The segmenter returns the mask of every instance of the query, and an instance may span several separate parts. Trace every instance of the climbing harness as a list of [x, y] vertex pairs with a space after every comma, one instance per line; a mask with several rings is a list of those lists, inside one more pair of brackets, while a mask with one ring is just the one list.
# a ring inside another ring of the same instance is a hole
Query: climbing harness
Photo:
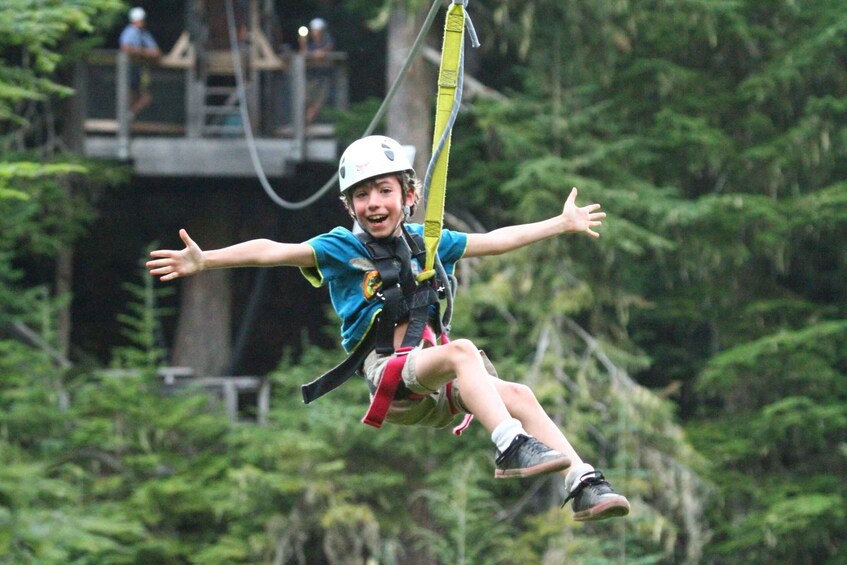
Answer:
[[383, 302], [381, 320], [377, 327], [375, 348], [378, 354], [387, 355], [394, 353], [394, 327], [397, 322], [408, 318], [408, 327], [400, 347], [414, 347], [420, 342], [430, 317], [430, 306], [435, 309], [434, 319], [439, 319], [437, 314], [439, 305], [438, 294], [433, 280], [418, 284], [412, 272], [411, 263], [413, 258], [421, 264], [425, 251], [403, 227], [403, 235], [387, 241], [374, 239], [365, 233], [358, 235], [368, 249], [378, 271], [383, 285], [378, 295]]
[[430, 319], [437, 320], [439, 330], [443, 325], [438, 315], [439, 300], [435, 277], [419, 285], [411, 271], [412, 257], [422, 265], [424, 252], [421, 237], [404, 231], [403, 235], [392, 239], [378, 240], [365, 233], [357, 236], [368, 250], [379, 274], [381, 286], [377, 296], [383, 303], [376, 323], [371, 326], [349, 356], [337, 366], [313, 381], [300, 387], [305, 403], [309, 403], [344, 383], [359, 370], [366, 356], [374, 349], [381, 355], [394, 354], [394, 329], [397, 322], [409, 318], [409, 325], [401, 347], [410, 349], [422, 341]]
[[[413, 260], [423, 265], [424, 254], [423, 238], [416, 234], [411, 234], [403, 227], [403, 234], [395, 238], [378, 240], [365, 233], [356, 235], [367, 249], [379, 273], [381, 286], [377, 295], [384, 304], [376, 319], [350, 355], [337, 366], [300, 389], [307, 404], [338, 387], [360, 371], [366, 357], [373, 349], [380, 355], [393, 355], [384, 369], [378, 386], [370, 391], [374, 397], [362, 423], [381, 428], [392, 399], [421, 399], [425, 396], [413, 393], [402, 384], [401, 374], [409, 352], [424, 341], [429, 345], [449, 343], [445, 317], [439, 315], [440, 310], [439, 295], [445, 293], [449, 284], [442, 281], [450, 280], [439, 260], [435, 260], [437, 276], [418, 282], [412, 272], [411, 265]], [[406, 332], [399, 348], [395, 349], [393, 343], [396, 323], [408, 320]], [[447, 383], [446, 392], [451, 413], [455, 415], [460, 411], [452, 402], [452, 383]], [[470, 423], [471, 415], [467, 414], [462, 423], [453, 430], [459, 436]], [[431, 326], [437, 327], [437, 337]]]

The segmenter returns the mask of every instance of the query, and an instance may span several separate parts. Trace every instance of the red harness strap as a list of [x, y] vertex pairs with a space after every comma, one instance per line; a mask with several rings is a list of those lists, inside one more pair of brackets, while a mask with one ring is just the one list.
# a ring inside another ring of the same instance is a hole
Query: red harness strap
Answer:
[[[474, 417], [472, 413], [466, 413], [463, 418], [462, 422], [456, 426], [452, 429], [452, 433], [457, 436], [461, 436], [471, 423]], [[448, 383], [448, 394], [450, 394], [450, 387]], [[459, 411], [456, 409], [453, 413], [457, 413]], [[453, 404], [451, 399], [451, 409]]]
[[384, 370], [366, 415], [362, 418], [362, 422], [377, 428], [381, 427], [401, 380], [401, 374], [409, 352], [414, 348], [410, 347], [403, 347], [395, 351], [394, 355], [388, 362]]
[[[377, 428], [381, 427], [401, 381], [402, 371], [412, 347], [401, 347], [395, 351], [394, 355], [387, 363], [368, 410], [362, 421], [363, 423]], [[465, 414], [463, 421], [452, 430], [455, 435], [461, 435], [470, 424], [473, 418], [473, 414]], [[446, 384], [446, 394], [451, 414], [457, 414], [460, 410], [454, 403], [452, 397], [452, 381]], [[436, 340], [434, 332], [427, 326], [424, 331], [422, 340], [434, 345]], [[442, 335], [439, 340], [442, 344], [450, 342], [446, 335]], [[409, 397], [419, 399], [425, 396], [413, 393]]]

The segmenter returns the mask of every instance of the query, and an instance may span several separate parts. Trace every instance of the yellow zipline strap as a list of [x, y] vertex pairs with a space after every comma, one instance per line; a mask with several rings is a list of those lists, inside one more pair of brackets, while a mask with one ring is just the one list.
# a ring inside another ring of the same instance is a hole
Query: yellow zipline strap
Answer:
[[[433, 139], [433, 155], [437, 151], [439, 143], [449, 123], [457, 92], [463, 44], [466, 14], [462, 4], [452, 3], [448, 10], [446, 18], [438, 83], [438, 90]], [[442, 232], [451, 131], [437, 157], [433, 170], [427, 199], [424, 226], [424, 243], [426, 251], [425, 269], [418, 276], [419, 282], [431, 278], [435, 274], [434, 263]]]

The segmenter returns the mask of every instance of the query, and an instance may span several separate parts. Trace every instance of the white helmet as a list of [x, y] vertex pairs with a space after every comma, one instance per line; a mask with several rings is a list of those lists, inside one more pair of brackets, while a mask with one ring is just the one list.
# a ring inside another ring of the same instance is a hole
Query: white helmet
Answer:
[[145, 10], [141, 7], [135, 7], [130, 10], [129, 15], [129, 21], [134, 22], [146, 19], [146, 14]]
[[350, 187], [364, 180], [385, 174], [409, 171], [414, 175], [414, 170], [406, 150], [395, 140], [385, 136], [375, 135], [362, 138], [352, 143], [342, 154], [339, 164], [339, 180], [340, 190], [343, 194]]
[[327, 25], [325, 20], [321, 18], [313, 18], [309, 24], [309, 28], [313, 30], [322, 30], [326, 29]]

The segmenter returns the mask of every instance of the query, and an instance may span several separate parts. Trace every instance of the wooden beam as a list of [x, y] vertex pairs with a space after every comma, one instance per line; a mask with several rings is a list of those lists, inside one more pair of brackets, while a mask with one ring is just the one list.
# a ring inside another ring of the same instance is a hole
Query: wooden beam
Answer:
[[191, 41], [188, 31], [183, 31], [170, 51], [165, 55], [159, 59], [159, 65], [166, 68], [186, 69], [193, 68], [196, 63], [196, 51], [195, 47]]

